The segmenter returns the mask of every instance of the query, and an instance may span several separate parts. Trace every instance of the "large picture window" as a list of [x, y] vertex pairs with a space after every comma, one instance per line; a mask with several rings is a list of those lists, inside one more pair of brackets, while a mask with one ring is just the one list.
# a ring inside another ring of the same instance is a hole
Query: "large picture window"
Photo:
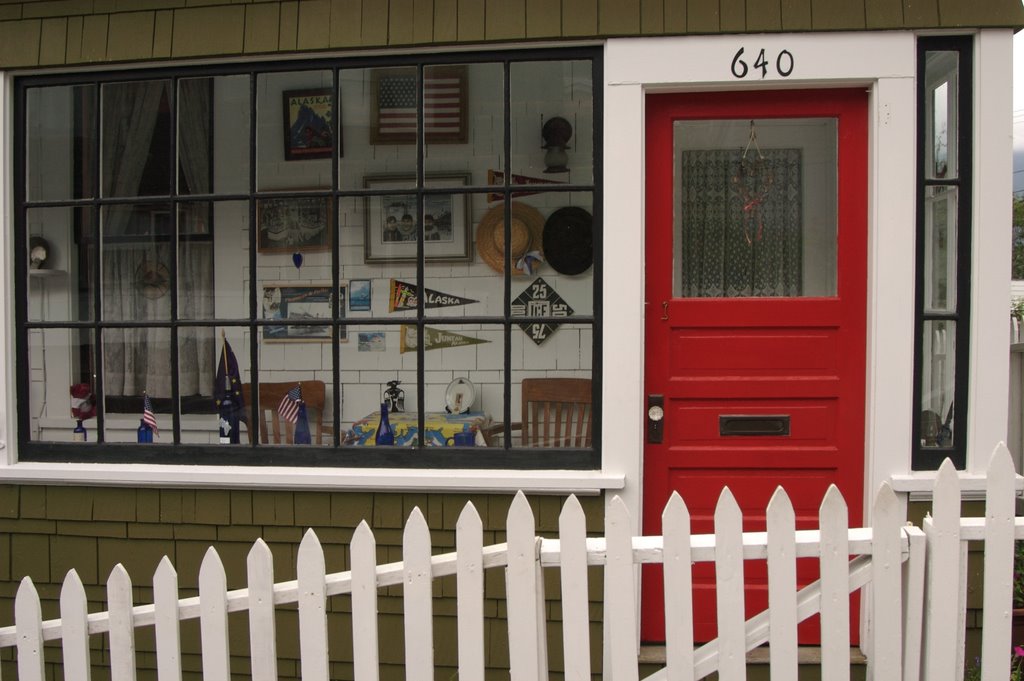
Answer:
[[[465, 54], [367, 61], [335, 60], [31, 77], [16, 79], [16, 242], [19, 459], [23, 460], [274, 465], [599, 469], [600, 263], [600, 52], [583, 50]], [[394, 442], [378, 442], [384, 403]]]
[[917, 269], [913, 469], [920, 470], [936, 469], [948, 457], [961, 469], [966, 466], [966, 433], [970, 304], [971, 216], [972, 50], [970, 37], [930, 37], [918, 39], [918, 142]]

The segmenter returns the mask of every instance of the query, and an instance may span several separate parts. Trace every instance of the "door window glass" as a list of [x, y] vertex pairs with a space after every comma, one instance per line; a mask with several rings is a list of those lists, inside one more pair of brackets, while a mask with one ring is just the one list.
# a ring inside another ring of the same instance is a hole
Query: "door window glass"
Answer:
[[677, 121], [674, 125], [674, 297], [819, 297], [836, 295], [837, 229], [837, 143], [835, 118], [801, 118], [797, 119], [719, 120]]

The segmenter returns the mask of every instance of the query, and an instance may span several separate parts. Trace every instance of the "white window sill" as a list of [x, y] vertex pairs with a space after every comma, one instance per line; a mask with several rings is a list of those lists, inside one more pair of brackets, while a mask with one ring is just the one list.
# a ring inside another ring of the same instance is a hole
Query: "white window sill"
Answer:
[[462, 470], [428, 469], [248, 467], [129, 464], [46, 463], [25, 462], [0, 467], [0, 483], [59, 484], [114, 486], [194, 488], [388, 491], [435, 492], [513, 493], [520, 490], [526, 493], [596, 495], [607, 489], [623, 489], [625, 482], [623, 474], [599, 471], [553, 470]]
[[[907, 474], [892, 475], [889, 480], [894, 492], [909, 494], [911, 499], [925, 498], [930, 499], [938, 471], [920, 471]], [[962, 499], [983, 499], [985, 494], [987, 478], [984, 474], [980, 474], [958, 471]], [[1015, 478], [1015, 488], [1019, 497], [1024, 489], [1024, 477], [1018, 474]]]

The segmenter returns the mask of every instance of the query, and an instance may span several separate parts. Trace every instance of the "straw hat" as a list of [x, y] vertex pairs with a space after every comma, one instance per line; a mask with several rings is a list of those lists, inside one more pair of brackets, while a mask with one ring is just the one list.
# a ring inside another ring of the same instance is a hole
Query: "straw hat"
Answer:
[[[542, 214], [534, 208], [525, 204], [513, 201], [511, 205], [511, 260], [513, 264], [512, 275], [533, 274], [543, 260], [542, 236], [544, 221]], [[508, 260], [505, 256], [505, 245], [504, 204], [500, 203], [489, 210], [478, 223], [476, 234], [476, 246], [481, 259], [497, 272], [504, 272], [504, 264]]]

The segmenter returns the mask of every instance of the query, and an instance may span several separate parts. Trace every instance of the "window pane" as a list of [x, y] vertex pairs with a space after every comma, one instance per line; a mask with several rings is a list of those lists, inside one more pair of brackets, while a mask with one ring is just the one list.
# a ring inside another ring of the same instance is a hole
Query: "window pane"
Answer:
[[[344, 439], [350, 444], [358, 446], [373, 446], [376, 429], [380, 419], [380, 408], [390, 381], [401, 381], [396, 388], [402, 391], [400, 406], [403, 412], [418, 412], [420, 402], [417, 387], [417, 358], [412, 339], [417, 338], [414, 330], [410, 336], [410, 326], [404, 325], [353, 325], [345, 327], [344, 339], [337, 349], [341, 371], [342, 391], [341, 415]], [[399, 438], [396, 445], [408, 445], [415, 433], [407, 433], [408, 437]]]
[[[324, 430], [331, 425], [333, 409], [331, 384], [333, 380], [333, 353], [329, 326], [300, 326], [296, 324], [287, 326], [287, 339], [275, 333], [263, 333], [258, 344], [260, 379], [259, 402], [260, 442], [267, 444], [296, 444], [333, 445], [333, 436]], [[306, 414], [306, 424], [301, 423], [302, 410], [292, 397], [284, 398], [297, 386]], [[247, 398], [246, 407], [247, 412], [253, 407], [248, 376], [243, 376], [243, 395]], [[287, 418], [282, 418], [279, 409], [289, 416], [294, 409], [294, 423]], [[274, 327], [264, 327], [265, 332], [273, 331]], [[307, 434], [309, 442], [303, 442]]]
[[[210, 205], [208, 229], [212, 235], [214, 251], [212, 277], [212, 287], [215, 319], [237, 319], [249, 317], [249, 290], [248, 286], [250, 242], [249, 225], [249, 201], [218, 201], [211, 204], [188, 204], [181, 209], [184, 214], [195, 210], [197, 214], [178, 216], [183, 234], [196, 233], [193, 240], [182, 236], [182, 248], [189, 244], [190, 253], [201, 254], [204, 242], [201, 221], [207, 215], [204, 206]], [[182, 278], [179, 296], [189, 283]], [[183, 307], [179, 304], [179, 314], [186, 314]], [[197, 316], [193, 318], [209, 318], [205, 316]]]
[[926, 312], [943, 311], [954, 311], [956, 307], [957, 241], [957, 208], [958, 190], [954, 187], [939, 187], [926, 188], [925, 205], [925, 226], [924, 295]]
[[957, 156], [958, 118], [957, 111], [959, 54], [954, 51], [931, 51], [926, 53], [925, 78], [925, 107], [926, 143], [925, 147], [926, 161], [926, 177], [934, 179], [949, 179], [958, 177]]
[[30, 321], [52, 321], [90, 320], [93, 316], [94, 291], [92, 266], [95, 250], [95, 231], [91, 224], [92, 208], [36, 208], [27, 210], [29, 235], [25, 257], [29, 263], [28, 278], [29, 299], [28, 316]]
[[170, 203], [103, 206], [102, 212], [102, 302], [103, 319], [117, 321], [144, 321], [167, 320], [171, 318], [171, 302], [173, 243], [172, 213]]
[[921, 365], [921, 447], [952, 447], [955, 424], [953, 406], [955, 378], [956, 322], [944, 320], [924, 321], [923, 328]]
[[[591, 411], [593, 335], [590, 325], [558, 325], [539, 346], [530, 334], [513, 331], [512, 340], [513, 369], [512, 382], [512, 422], [522, 425], [522, 432], [518, 428], [512, 432], [512, 446], [585, 448], [592, 446], [592, 430]], [[529, 405], [523, 402], [524, 388], [530, 398]], [[559, 402], [563, 405], [560, 411], [556, 406]]]
[[101, 161], [102, 195], [106, 197], [123, 197], [165, 195], [171, 192], [171, 149], [170, 80], [154, 80], [125, 83], [103, 84], [101, 92], [102, 126], [102, 156]]
[[[76, 423], [72, 410], [75, 405], [90, 414], [84, 421], [89, 443], [96, 440], [95, 423], [95, 384], [92, 380], [93, 334], [89, 331], [69, 329], [33, 329], [28, 331], [30, 439], [34, 441], [71, 441]], [[79, 389], [72, 389], [77, 384], [85, 384]]]
[[419, 81], [414, 67], [373, 69], [344, 69], [339, 72], [341, 108], [340, 127], [344, 132], [343, 147], [344, 154], [339, 161], [339, 185], [342, 190], [363, 189], [365, 177], [389, 175], [395, 186], [415, 187], [416, 163], [416, 123], [415, 104]]
[[565, 61], [520, 62], [511, 64], [510, 79], [512, 106], [512, 173], [533, 178], [578, 184], [593, 183], [593, 93], [592, 64], [589, 60]]
[[437, 183], [458, 185], [464, 183], [457, 176], [469, 170], [471, 174], [466, 183], [476, 185], [500, 185], [504, 182], [502, 161], [504, 144], [504, 73], [501, 63], [425, 67], [423, 92], [425, 137], [424, 142], [424, 168], [426, 173], [444, 173], [452, 179], [441, 178]]
[[172, 370], [170, 353], [171, 333], [169, 328], [148, 327], [144, 328], [109, 328], [102, 331], [103, 363], [103, 387], [107, 418], [105, 424], [104, 440], [112, 442], [135, 442], [143, 405], [142, 397], [145, 392], [152, 399], [165, 400], [171, 397]]
[[[222, 344], [216, 329], [212, 327], [195, 327], [183, 326], [178, 329], [178, 360], [179, 406], [181, 417], [181, 439], [183, 443], [218, 444], [218, 420], [213, 391]], [[160, 430], [159, 442], [169, 441], [171, 424], [169, 400], [154, 400], [153, 404]]]
[[95, 193], [95, 160], [96, 154], [95, 109], [96, 86], [92, 85], [32, 88], [27, 92], [26, 131], [26, 149], [27, 157], [26, 192], [29, 200], [61, 200], [93, 197]]
[[837, 275], [837, 138], [835, 118], [681, 121], [675, 123], [674, 237], [675, 297], [768, 297], [835, 296]]
[[179, 81], [177, 134], [178, 154], [178, 190], [179, 194], [238, 193], [247, 192], [249, 187], [250, 132], [250, 96], [248, 76], [226, 76], [222, 77], [183, 79]]
[[317, 70], [259, 74], [257, 81], [257, 188], [262, 191], [285, 189], [330, 187], [335, 104], [332, 92], [333, 84], [331, 70]]

